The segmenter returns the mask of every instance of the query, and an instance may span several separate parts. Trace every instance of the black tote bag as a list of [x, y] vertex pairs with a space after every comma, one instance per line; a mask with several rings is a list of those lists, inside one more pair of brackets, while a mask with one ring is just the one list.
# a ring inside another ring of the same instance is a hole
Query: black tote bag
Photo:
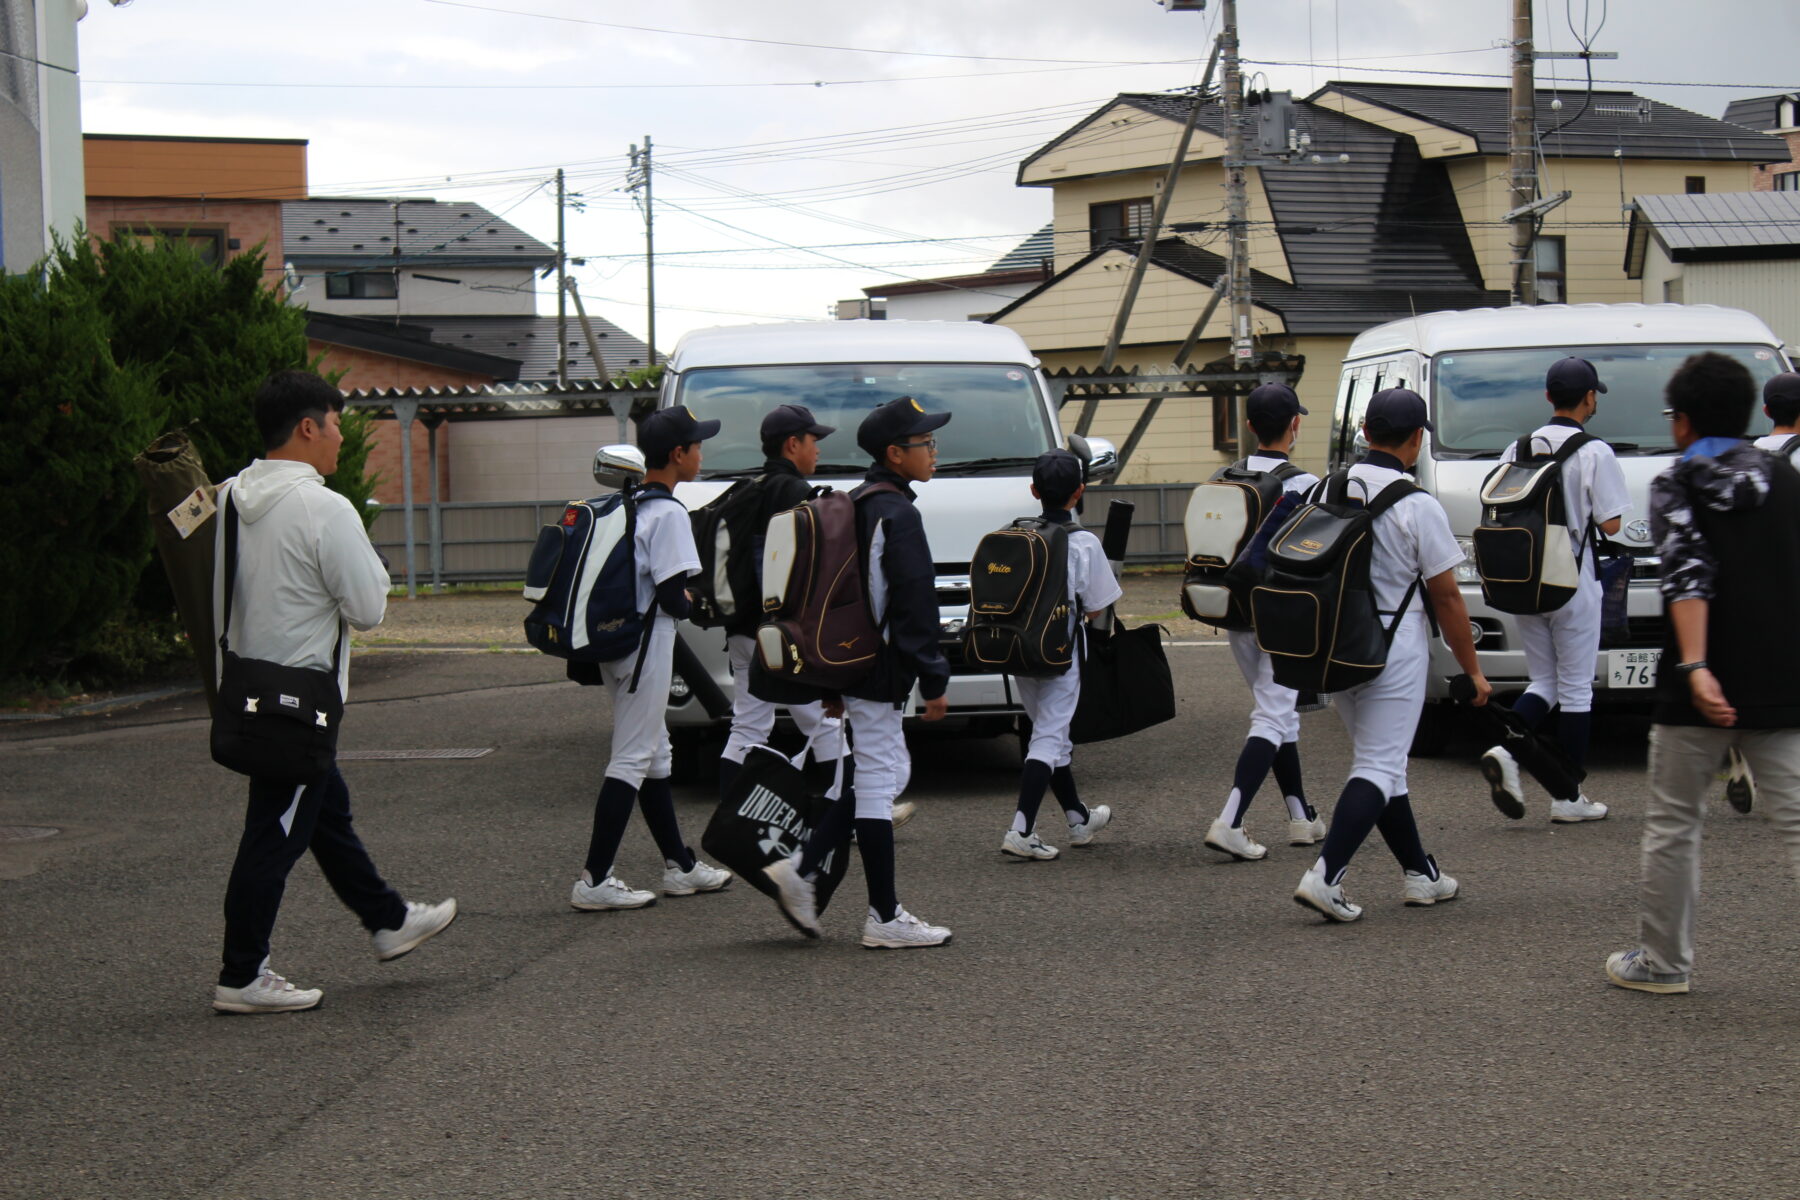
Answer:
[[1096, 632], [1091, 626], [1085, 632], [1085, 649], [1081, 664], [1081, 692], [1069, 733], [1073, 743], [1080, 744], [1120, 738], [1174, 718], [1175, 704], [1172, 678], [1162, 644], [1162, 627], [1151, 623], [1127, 629], [1115, 619], [1111, 635]]
[[[763, 873], [764, 868], [800, 849], [832, 804], [786, 756], [766, 746], [751, 746], [729, 792], [716, 808], [701, 840], [702, 850], [754, 887], [773, 898], [777, 888]], [[815, 909], [822, 914], [849, 864], [848, 844], [830, 850], [815, 881]]]
[[345, 638], [340, 634], [329, 672], [242, 657], [229, 650], [228, 635], [235, 582], [239, 518], [227, 488], [220, 518], [224, 524], [224, 606], [219, 641], [221, 672], [211, 728], [211, 751], [214, 761], [238, 773], [260, 779], [309, 784], [326, 775], [333, 767], [344, 706], [337, 676]]

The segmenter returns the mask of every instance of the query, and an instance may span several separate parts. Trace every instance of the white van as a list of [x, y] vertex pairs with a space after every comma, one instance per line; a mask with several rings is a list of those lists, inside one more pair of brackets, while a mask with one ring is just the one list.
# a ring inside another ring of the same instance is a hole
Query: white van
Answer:
[[[937, 475], [917, 488], [920, 511], [935, 559], [942, 642], [953, 672], [947, 695], [950, 715], [966, 719], [976, 734], [1013, 731], [1022, 710], [1008, 677], [971, 671], [963, 662], [962, 636], [968, 617], [969, 563], [980, 536], [1039, 509], [1028, 488], [1036, 456], [1063, 443], [1057, 416], [1035, 358], [1019, 335], [1005, 327], [975, 323], [852, 320], [707, 328], [682, 336], [666, 365], [660, 405], [686, 404], [699, 418], [721, 420], [721, 432], [705, 444], [702, 479], [680, 486], [676, 495], [692, 510], [720, 494], [733, 479], [757, 472], [764, 460], [759, 434], [762, 417], [781, 403], [800, 403], [837, 431], [825, 441], [812, 482], [846, 490], [857, 485], [870, 463], [855, 441], [857, 425], [878, 404], [909, 394], [930, 411], [951, 411], [954, 419], [939, 431]], [[682, 624], [682, 639], [695, 653], [673, 687], [667, 719], [679, 750], [692, 751], [703, 736], [730, 718], [717, 710], [732, 688], [724, 632]], [[1115, 456], [1109, 443], [1090, 438], [1097, 476], [1109, 474]]]
[[[1353, 341], [1343, 365], [1330, 435], [1329, 465], [1335, 470], [1362, 455], [1361, 422], [1369, 398], [1378, 390], [1405, 385], [1428, 399], [1434, 425], [1416, 468], [1417, 481], [1440, 500], [1465, 551], [1480, 514], [1477, 491], [1504, 448], [1551, 416], [1544, 394], [1544, 374], [1553, 361], [1571, 355], [1591, 360], [1608, 387], [1588, 430], [1613, 444], [1630, 490], [1632, 505], [1617, 539], [1635, 557], [1629, 600], [1630, 633], [1621, 645], [1601, 649], [1596, 662], [1596, 705], [1647, 702], [1664, 634], [1657, 562], [1648, 535], [1648, 491], [1650, 480], [1672, 462], [1675, 451], [1663, 411], [1666, 379], [1689, 355], [1710, 349], [1742, 360], [1760, 387], [1770, 376], [1790, 369], [1781, 342], [1759, 318], [1743, 311], [1708, 305], [1578, 304], [1439, 312], [1393, 322], [1365, 331]], [[1522, 691], [1529, 679], [1513, 619], [1484, 605], [1471, 559], [1457, 570], [1483, 670], [1499, 692]], [[1459, 670], [1442, 639], [1434, 639], [1428, 703], [1414, 744], [1415, 754], [1439, 752], [1453, 725], [1446, 684]], [[1751, 432], [1767, 432], [1768, 423], [1758, 409]]]

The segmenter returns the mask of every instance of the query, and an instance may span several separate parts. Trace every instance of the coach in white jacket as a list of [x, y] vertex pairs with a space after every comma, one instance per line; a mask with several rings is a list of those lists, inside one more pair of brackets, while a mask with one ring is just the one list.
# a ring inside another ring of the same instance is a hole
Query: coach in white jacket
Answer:
[[[337, 389], [310, 371], [290, 370], [273, 374], [255, 395], [254, 412], [266, 455], [220, 486], [214, 590], [215, 627], [223, 628], [225, 522], [238, 521], [237, 570], [228, 629], [230, 647], [242, 657], [326, 671], [338, 659], [339, 689], [348, 695], [348, 626], [366, 630], [381, 623], [389, 579], [350, 501], [326, 488], [323, 478], [335, 470], [343, 436], [339, 428], [343, 399]], [[329, 885], [370, 931], [378, 960], [397, 959], [449, 925], [457, 913], [454, 899], [432, 906], [406, 902], [380, 875], [353, 829], [348, 790], [336, 767], [310, 786], [251, 777], [244, 827], [226, 892], [223, 960], [212, 1007], [228, 1013], [272, 1013], [312, 1008], [322, 1000], [321, 990], [296, 987], [269, 968], [269, 943], [289, 871], [309, 848]]]

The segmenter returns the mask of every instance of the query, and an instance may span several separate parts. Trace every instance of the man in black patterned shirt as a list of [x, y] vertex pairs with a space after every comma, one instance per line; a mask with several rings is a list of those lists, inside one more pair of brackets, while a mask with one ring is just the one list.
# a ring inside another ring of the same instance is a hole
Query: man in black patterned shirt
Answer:
[[1707, 793], [1722, 756], [1736, 748], [1756, 773], [1759, 800], [1783, 836], [1797, 876], [1800, 864], [1800, 641], [1779, 635], [1791, 625], [1794, 597], [1800, 596], [1800, 474], [1789, 463], [1743, 440], [1757, 392], [1745, 366], [1722, 354], [1691, 356], [1671, 378], [1666, 391], [1672, 435], [1682, 457], [1651, 485], [1651, 534], [1661, 557], [1663, 591], [1669, 630], [1659, 667], [1650, 756], [1651, 795], [1644, 818], [1638, 947], [1612, 954], [1605, 963], [1608, 980], [1617, 986], [1656, 993], [1688, 992], [1699, 884], [1701, 832]]

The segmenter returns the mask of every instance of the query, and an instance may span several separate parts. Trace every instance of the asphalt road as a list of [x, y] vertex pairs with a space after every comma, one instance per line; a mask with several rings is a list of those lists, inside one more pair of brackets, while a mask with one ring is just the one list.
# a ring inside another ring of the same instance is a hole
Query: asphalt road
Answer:
[[[195, 701], [0, 730], [0, 826], [56, 826], [55, 838], [0, 844], [0, 1195], [26, 1197], [1318, 1196], [1359, 1197], [1779, 1196], [1800, 1193], [1796, 897], [1776, 838], [1764, 821], [1714, 806], [1695, 993], [1659, 998], [1607, 988], [1600, 962], [1631, 939], [1645, 726], [1604, 721], [1591, 792], [1617, 814], [1601, 826], [1550, 827], [1542, 804], [1516, 825], [1494, 813], [1466, 756], [1414, 762], [1410, 785], [1429, 847], [1465, 889], [1455, 904], [1403, 909], [1398, 869], [1377, 839], [1364, 848], [1347, 883], [1368, 914], [1354, 926], [1328, 926], [1288, 898], [1312, 852], [1279, 845], [1280, 803], [1265, 791], [1249, 819], [1275, 845], [1263, 864], [1229, 864], [1200, 846], [1243, 733], [1246, 695], [1221, 645], [1172, 648], [1183, 711], [1174, 724], [1077, 754], [1086, 797], [1115, 806], [1115, 825], [1093, 846], [1046, 864], [1000, 857], [1018, 766], [1012, 743], [921, 736], [912, 793], [924, 810], [898, 837], [900, 894], [910, 909], [957, 932], [948, 948], [876, 954], [859, 948], [860, 868], [853, 867], [820, 943], [801, 942], [748, 886], [623, 914], [578, 914], [567, 907], [607, 743], [603, 701], [534, 655], [386, 655], [359, 658], [345, 749], [496, 747], [481, 760], [346, 764], [364, 836], [387, 875], [413, 898], [459, 897], [457, 926], [407, 959], [382, 965], [307, 860], [294, 873], [276, 937], [275, 967], [327, 996], [314, 1013], [233, 1019], [210, 1012], [222, 891], [241, 811], [240, 781], [209, 763]], [[1308, 715], [1302, 748], [1315, 800], [1333, 797], [1349, 758], [1334, 714]], [[634, 821], [617, 867], [629, 882], [654, 884], [660, 867], [647, 832]], [[679, 807], [692, 841], [711, 807], [704, 791], [683, 791]]]

